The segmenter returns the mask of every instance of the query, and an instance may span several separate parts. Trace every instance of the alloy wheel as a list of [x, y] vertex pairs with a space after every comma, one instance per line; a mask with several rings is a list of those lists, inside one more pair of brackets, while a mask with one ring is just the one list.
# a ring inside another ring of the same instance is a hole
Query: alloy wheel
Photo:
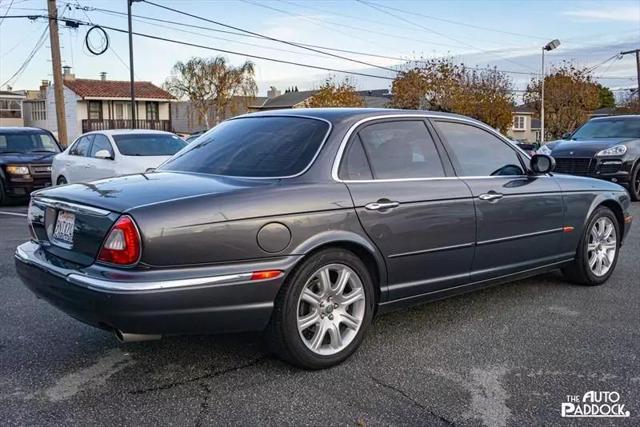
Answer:
[[364, 288], [361, 280], [353, 269], [343, 264], [329, 264], [318, 269], [307, 281], [298, 300], [297, 313], [297, 326], [299, 334], [307, 348], [318, 355], [333, 355], [345, 349], [355, 338], [362, 324], [365, 314], [366, 305]]
[[617, 238], [615, 226], [610, 218], [606, 217], [600, 217], [594, 223], [590, 231], [587, 251], [589, 267], [591, 271], [595, 276], [600, 277], [604, 276], [611, 268], [615, 259], [617, 251]]

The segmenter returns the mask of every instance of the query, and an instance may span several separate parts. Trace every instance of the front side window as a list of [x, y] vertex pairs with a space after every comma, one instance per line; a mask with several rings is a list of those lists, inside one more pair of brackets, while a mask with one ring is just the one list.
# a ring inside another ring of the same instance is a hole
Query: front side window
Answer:
[[102, 113], [102, 102], [98, 101], [89, 101], [88, 106], [88, 118], [91, 120], [102, 120], [103, 116]]
[[96, 153], [100, 151], [104, 150], [108, 151], [113, 158], [113, 152], [111, 147], [111, 143], [109, 141], [107, 137], [101, 134], [96, 134], [93, 141], [90, 154], [91, 157], [96, 157]]
[[137, 134], [128, 134], [112, 135], [120, 154], [127, 156], [170, 156], [175, 154], [186, 146], [186, 142], [177, 136], [172, 134], [150, 133], [141, 133]]
[[437, 121], [437, 127], [444, 137], [447, 144], [447, 149], [459, 176], [489, 176], [512, 175], [525, 175], [524, 171], [518, 155], [514, 149], [497, 137], [486, 131], [475, 126], [459, 123]]
[[93, 135], [88, 135], [80, 138], [73, 146], [68, 153], [71, 155], [85, 157], [89, 154], [89, 151]]
[[583, 140], [605, 138], [640, 138], [640, 119], [630, 118], [607, 118], [588, 121], [573, 134], [571, 139], [576, 140]]
[[10, 134], [0, 135], [0, 153], [7, 152], [27, 153], [30, 152], [46, 152], [59, 153], [60, 149], [55, 141], [50, 135], [43, 133], [17, 133], [15, 134]]
[[[369, 163], [373, 179], [397, 179], [439, 177], [444, 177], [444, 171], [437, 150], [424, 122], [417, 120], [412, 121], [399, 121], [375, 123], [367, 126], [360, 130], [357, 135], [362, 145], [366, 158]], [[354, 153], [347, 152], [346, 164], [364, 160], [356, 160], [363, 157], [358, 152], [357, 143]], [[350, 159], [352, 155], [356, 155], [356, 159]], [[359, 168], [364, 170], [366, 175], [366, 169], [361, 166]], [[348, 179], [360, 179], [355, 176]], [[355, 145], [353, 140], [351, 145]], [[354, 170], [350, 165], [350, 170]]]
[[261, 117], [249, 117], [229, 120], [220, 124], [203, 135], [185, 149], [163, 164], [160, 170], [169, 170], [244, 177], [269, 178], [292, 176], [302, 172], [308, 167], [319, 151], [330, 128], [328, 122], [310, 118], [279, 116], [263, 116]]

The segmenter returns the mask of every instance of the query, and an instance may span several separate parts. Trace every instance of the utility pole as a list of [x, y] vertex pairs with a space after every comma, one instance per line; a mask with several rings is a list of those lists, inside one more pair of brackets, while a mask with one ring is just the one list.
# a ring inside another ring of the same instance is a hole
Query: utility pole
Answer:
[[136, 120], [137, 116], [135, 96], [134, 66], [133, 45], [132, 22], [132, 15], [131, 11], [132, 3], [136, 0], [126, 0], [128, 9], [128, 30], [129, 52], [129, 57], [130, 65], [129, 63], [130, 73], [130, 84], [131, 106], [132, 115], [131, 128], [134, 129], [136, 128]]
[[637, 95], [640, 99], [640, 49], [634, 49], [636, 50], [624, 51], [619, 54], [625, 56], [623, 55], [631, 54], [635, 53], [636, 58], [637, 76], [637, 84], [638, 84], [636, 92]]
[[64, 88], [60, 50], [56, 0], [47, 0], [48, 9], [50, 41], [54, 84], [54, 94], [56, 109], [56, 114], [58, 134], [58, 139], [63, 146], [67, 146], [68, 142], [67, 135], [66, 118], [64, 100]]
[[542, 47], [541, 81], [541, 125], [540, 146], [544, 145], [545, 135], [545, 114], [544, 110], [545, 96], [545, 51], [550, 51], [556, 49], [560, 45], [560, 41], [558, 39], [554, 39]]

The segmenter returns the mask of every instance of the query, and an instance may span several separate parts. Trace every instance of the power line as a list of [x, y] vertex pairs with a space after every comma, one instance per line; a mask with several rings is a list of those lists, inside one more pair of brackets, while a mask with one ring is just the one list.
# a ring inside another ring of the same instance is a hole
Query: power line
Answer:
[[[398, 15], [383, 9], [380, 5], [371, 3], [367, 1], [363, 0], [355, 0], [361, 3], [382, 13], [386, 14], [404, 22], [408, 23], [424, 30], [441, 36], [456, 42], [456, 43], [467, 46], [486, 54], [492, 54], [490, 51], [483, 50], [476, 47], [463, 41], [454, 38], [444, 33], [439, 32], [430, 28], [417, 23]], [[508, 58], [501, 57], [500, 55], [493, 53], [494, 56], [498, 57], [504, 60], [520, 66], [526, 68], [531, 69], [531, 67], [521, 64]]]
[[11, 82], [18, 79], [26, 69], [34, 57], [44, 44], [49, 26], [47, 23], [41, 35], [37, 41], [35, 45], [18, 69], [4, 82], [0, 86], [1, 87], [5, 86]]
[[[259, 39], [263, 40], [263, 38], [249, 34], [247, 34], [240, 32], [230, 31], [201, 26], [194, 24], [189, 24], [163, 19], [133, 14], [132, 14], [133, 17], [150, 21], [166, 23], [178, 26], [205, 30], [218, 33], [234, 35], [249, 38]], [[340, 52], [392, 60], [407, 61], [407, 59], [405, 58], [376, 54], [368, 52], [363, 52], [320, 45], [295, 42], [297, 44], [301, 46], [317, 48], [325, 50]], [[127, 16], [127, 14], [122, 12], [107, 9], [85, 6], [81, 6], [76, 3], [76, 7], [88, 11], [94, 11], [116, 15]]]
[[14, 2], [14, 0], [11, 0], [11, 1], [5, 13], [1, 19], [0, 17], [0, 26], [1, 26], [12, 7]]
[[[132, 32], [132, 34], [141, 37], [187, 46], [235, 55], [256, 59], [308, 68], [353, 75], [389, 80], [393, 80], [395, 77], [375, 75], [367, 73], [320, 66], [285, 60], [235, 51], [224, 49], [216, 48], [199, 44], [173, 39], [137, 32]], [[58, 18], [58, 21], [71, 22], [78, 25], [93, 26], [92, 23], [75, 19], [63, 18]], [[121, 33], [128, 33], [128, 30], [113, 27], [99, 24], [95, 24], [105, 29]], [[25, 16], [31, 19], [42, 18], [48, 18], [48, 16], [42, 15]], [[17, 18], [20, 16], [10, 16], [10, 18]]]
[[334, 54], [318, 49], [306, 47], [296, 43], [285, 40], [272, 37], [248, 30], [216, 21], [173, 8], [155, 3], [145, 0], [141, 0], [142, 2], [167, 10], [217, 25], [257, 36], [269, 40], [308, 50], [325, 55], [352, 62], [397, 73], [398, 71], [388, 67], [385, 67], [351, 58], [340, 55]]
[[495, 29], [467, 23], [433, 16], [415, 12], [416, 11], [411, 11], [411, 12], [386, 5], [382, 5], [377, 3], [371, 3], [380, 7], [391, 10], [424, 18], [448, 23], [461, 26], [478, 29], [486, 31], [504, 34], [521, 37], [538, 39], [541, 40], [548, 40], [548, 38], [546, 37], [534, 35]]
[[[208, 31], [257, 39], [264, 39], [261, 37], [243, 33], [217, 29], [209, 27], [190, 24], [152, 17], [132, 14], [133, 17], [138, 18], [139, 22], [142, 20], [165, 23], [177, 26], [200, 29]], [[319, 45], [308, 44], [296, 42], [298, 45], [348, 53], [365, 56], [377, 57], [385, 59], [396, 60], [403, 63], [423, 63], [428, 61], [420, 59], [408, 59], [403, 57], [375, 54], [368, 52], [341, 49]], [[81, 6], [75, 2], [75, 7], [84, 11], [93, 11], [126, 17], [126, 13], [121, 12], [108, 9], [86, 6]], [[293, 51], [248, 43], [243, 43], [238, 41], [222, 38], [217, 39], [251, 46], [294, 53]], [[536, 75], [538, 72], [530, 72], [498, 69], [499, 71], [509, 74], [532, 75]], [[197, 35], [205, 36], [205, 34], [173, 28], [174, 30]], [[473, 67], [469, 66], [468, 68], [479, 70], [484, 70], [488, 68], [484, 67]], [[160, 24], [156, 26], [162, 27]]]

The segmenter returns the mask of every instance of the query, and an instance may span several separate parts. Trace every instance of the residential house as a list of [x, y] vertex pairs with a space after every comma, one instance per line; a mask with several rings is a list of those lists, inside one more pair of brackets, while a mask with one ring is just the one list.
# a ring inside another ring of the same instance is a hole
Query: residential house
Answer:
[[[314, 90], [306, 91], [291, 91], [275, 97], [266, 99], [265, 103], [259, 104], [255, 104], [248, 108], [251, 111], [265, 111], [281, 109], [296, 108], [304, 108], [308, 107], [308, 100], [318, 91]], [[379, 89], [375, 90], [371, 90], [357, 91], [363, 97], [366, 108], [386, 108], [391, 98], [390, 92], [386, 89]]]
[[[136, 122], [132, 124], [132, 115], [130, 99], [130, 81], [107, 80], [106, 73], [101, 73], [101, 79], [77, 79], [71, 72], [70, 67], [64, 67], [63, 79], [66, 122], [69, 142], [88, 131], [127, 128], [134, 127], [140, 129], [155, 129], [169, 131], [173, 131], [170, 104], [176, 100], [171, 94], [149, 82], [141, 81], [135, 82], [136, 106]], [[47, 84], [41, 87], [41, 98], [29, 101], [28, 115], [25, 119], [25, 125], [45, 128], [57, 134], [57, 125], [53, 86]]]
[[535, 110], [527, 105], [520, 105], [515, 107], [512, 113], [512, 125], [510, 129], [508, 129], [507, 134], [510, 138], [522, 142], [531, 143], [540, 142], [540, 120], [534, 117]]
[[[174, 131], [178, 133], [189, 134], [206, 129], [206, 125], [205, 121], [198, 111], [193, 106], [191, 101], [179, 101], [171, 104], [171, 118]], [[260, 104], [264, 103], [268, 97], [252, 97], [234, 96], [229, 104], [228, 104], [222, 117], [216, 119], [214, 109], [210, 108], [207, 114], [210, 125], [212, 126], [217, 122], [239, 115], [249, 112], [249, 105]]]
[[0, 91], [0, 127], [9, 126], [17, 126], [19, 127], [24, 126], [23, 102], [26, 97], [25, 95], [17, 92], [9, 91]]

